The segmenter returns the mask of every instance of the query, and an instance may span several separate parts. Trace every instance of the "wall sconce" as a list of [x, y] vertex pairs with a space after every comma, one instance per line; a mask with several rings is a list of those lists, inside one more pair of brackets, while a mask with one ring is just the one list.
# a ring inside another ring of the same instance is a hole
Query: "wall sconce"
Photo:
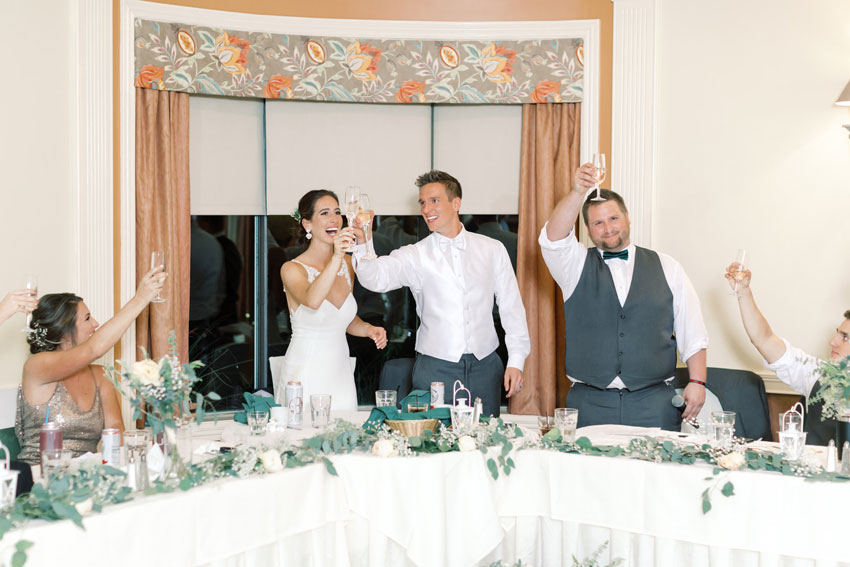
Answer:
[[[839, 96], [835, 103], [836, 106], [850, 107], [850, 83], [849, 81]], [[850, 132], [850, 124], [846, 124], [842, 126]]]

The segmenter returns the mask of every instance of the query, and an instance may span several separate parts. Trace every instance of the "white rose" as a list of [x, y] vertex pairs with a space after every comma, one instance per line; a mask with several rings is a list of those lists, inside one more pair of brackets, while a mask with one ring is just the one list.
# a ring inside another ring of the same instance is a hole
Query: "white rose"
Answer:
[[474, 451], [477, 447], [476, 442], [470, 435], [464, 435], [459, 438], [457, 442], [458, 448], [461, 452]]
[[386, 457], [393, 456], [395, 452], [394, 446], [392, 440], [386, 439], [382, 439], [375, 442], [372, 448], [371, 453], [381, 457]]
[[746, 462], [744, 455], [738, 452], [732, 452], [722, 456], [718, 460], [718, 465], [729, 470], [739, 470]]
[[160, 373], [160, 367], [158, 363], [149, 359], [145, 359], [135, 363], [132, 368], [131, 375], [143, 385], [150, 385], [157, 386], [162, 383], [162, 377]]
[[274, 473], [283, 470], [283, 465], [280, 454], [277, 450], [271, 449], [260, 454], [259, 456], [262, 463], [267, 472]]
[[80, 515], [84, 516], [88, 514], [92, 511], [93, 507], [93, 499], [90, 497], [80, 502], [75, 505], [76, 510]]

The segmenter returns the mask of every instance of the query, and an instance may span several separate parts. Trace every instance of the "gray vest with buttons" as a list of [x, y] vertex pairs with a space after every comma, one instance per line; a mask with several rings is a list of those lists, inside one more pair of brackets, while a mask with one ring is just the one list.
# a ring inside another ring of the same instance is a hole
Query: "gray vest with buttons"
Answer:
[[632, 283], [624, 306], [620, 305], [610, 271], [596, 248], [589, 249], [576, 290], [564, 304], [566, 346], [565, 367], [568, 375], [595, 387], [605, 389], [618, 375], [629, 390], [638, 390], [658, 383], [674, 375], [677, 357], [675, 339], [673, 335], [673, 296], [665, 278], [659, 257], [652, 250], [636, 247]]

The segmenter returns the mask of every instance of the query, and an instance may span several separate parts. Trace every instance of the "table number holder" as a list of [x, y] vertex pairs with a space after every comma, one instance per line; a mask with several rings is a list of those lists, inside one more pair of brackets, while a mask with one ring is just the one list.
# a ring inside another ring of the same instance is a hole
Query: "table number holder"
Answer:
[[10, 453], [8, 448], [0, 441], [0, 450], [2, 450], [4, 455], [2, 462], [0, 462], [0, 509], [5, 509], [11, 506], [15, 501], [17, 486], [17, 481], [20, 471], [10, 469]]

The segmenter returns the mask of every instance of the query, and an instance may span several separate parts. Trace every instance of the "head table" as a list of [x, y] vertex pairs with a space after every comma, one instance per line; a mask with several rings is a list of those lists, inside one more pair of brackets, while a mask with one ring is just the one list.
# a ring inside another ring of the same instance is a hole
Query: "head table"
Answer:
[[[600, 567], [619, 557], [626, 566], [675, 566], [816, 567], [850, 566], [850, 552], [843, 513], [850, 510], [850, 483], [814, 482], [760, 471], [723, 472], [734, 483], [735, 495], [712, 497], [713, 510], [703, 515], [700, 494], [717, 479], [708, 465], [661, 464], [618, 457], [598, 457], [543, 450], [525, 450], [514, 453], [515, 470], [494, 480], [480, 451], [384, 458], [360, 452], [330, 457], [339, 476], [330, 475], [321, 463], [254, 477], [222, 479], [187, 491], [142, 497], [84, 517], [84, 532], [69, 521], [29, 523], [0, 540], [6, 555], [20, 539], [32, 541], [27, 565], [148, 566], [440, 566], [505, 565], [562, 566], [586, 558], [607, 541], [599, 560]], [[600, 444], [634, 431], [611, 426], [578, 431]], [[536, 434], [534, 416], [502, 416]], [[221, 423], [219, 435], [232, 435], [246, 426]], [[306, 426], [302, 431], [286, 430], [294, 438], [311, 436], [318, 432]], [[368, 413], [334, 415], [359, 424]]]

